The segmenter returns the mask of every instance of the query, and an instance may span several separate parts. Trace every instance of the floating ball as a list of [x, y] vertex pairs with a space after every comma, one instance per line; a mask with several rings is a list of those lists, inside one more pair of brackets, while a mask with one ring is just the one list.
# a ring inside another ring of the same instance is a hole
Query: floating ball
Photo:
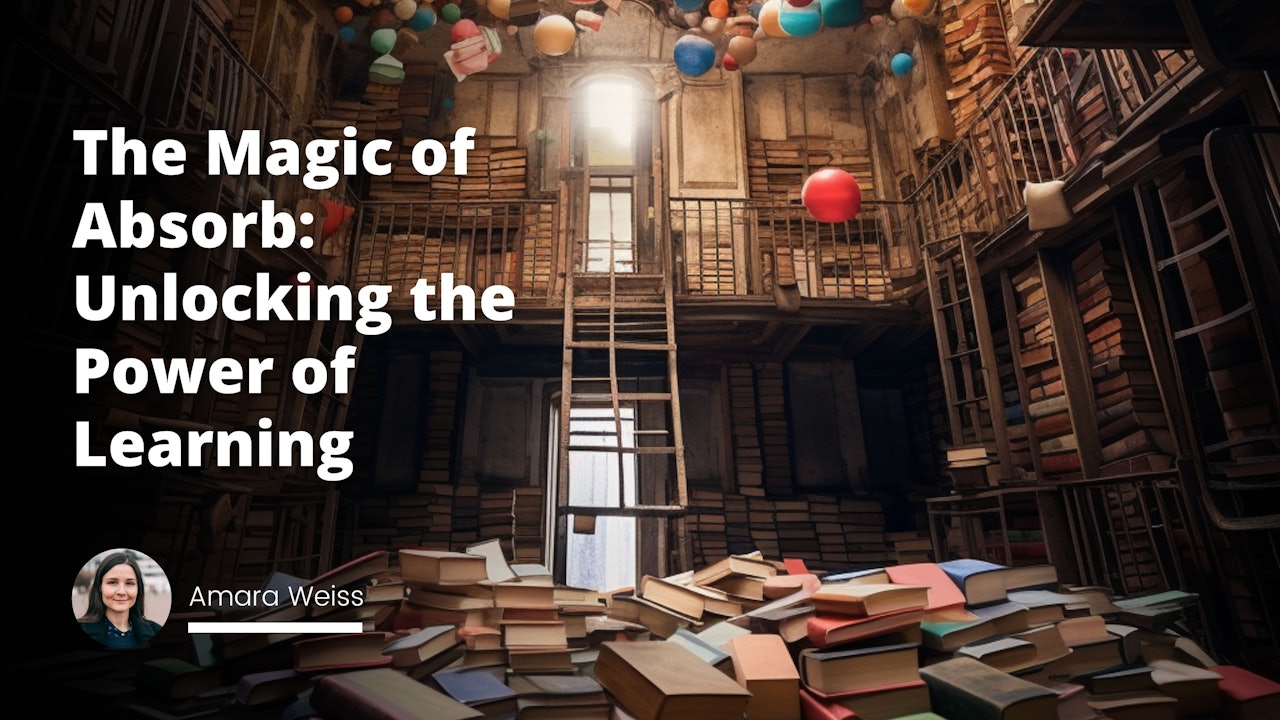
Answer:
[[339, 30], [339, 36], [342, 41], [347, 42], [352, 42], [355, 38], [357, 34], [355, 28], [349, 25], [344, 25]]
[[353, 20], [354, 14], [351, 8], [347, 6], [340, 6], [334, 10], [335, 20], [340, 24], [345, 25]]
[[390, 27], [393, 28], [398, 25], [398, 21], [392, 11], [388, 8], [383, 7], [374, 12], [370, 17], [367, 27], [368, 30], [372, 31], [377, 29]]
[[396, 17], [402, 21], [406, 21], [412, 18], [417, 9], [417, 2], [414, 0], [398, 0], [393, 7], [393, 11]]
[[766, 36], [778, 38], [784, 38], [788, 36], [784, 29], [781, 27], [779, 17], [780, 12], [781, 0], [766, 0], [760, 11], [759, 18], [758, 17], [760, 28]]
[[703, 4], [703, 0], [675, 0], [676, 7], [685, 12], [693, 12], [699, 10]]
[[437, 17], [435, 10], [429, 5], [425, 5], [417, 9], [414, 15], [409, 21], [409, 25], [414, 31], [421, 32], [428, 30], [436, 25]]
[[806, 7], [795, 7], [786, 2], [779, 2], [778, 22], [782, 31], [792, 37], [806, 37], [817, 33], [822, 27], [822, 16], [818, 6], [810, 5]]
[[441, 18], [450, 23], [454, 23], [461, 19], [461, 10], [459, 6], [454, 3], [444, 5], [440, 12]]
[[883, 20], [883, 15], [879, 14], [875, 14], [870, 17], [868, 21], [869, 21], [870, 25], [875, 26], [879, 25]]
[[443, 99], [442, 105], [445, 111], [451, 111], [454, 107], [454, 101], [452, 97], [447, 97]]
[[862, 19], [862, 10], [861, 3], [856, 0], [819, 0], [823, 24], [827, 27], [837, 28], [855, 25]]
[[324, 217], [321, 233], [322, 239], [326, 239], [333, 235], [341, 226], [347, 220], [354, 214], [356, 208], [330, 200], [319, 201], [324, 210]]
[[461, 19], [450, 28], [450, 39], [453, 44], [482, 33], [474, 21], [469, 19]]
[[924, 14], [927, 10], [934, 0], [901, 0], [905, 9], [912, 14], [919, 15]]
[[707, 39], [696, 35], [683, 35], [676, 43], [674, 47], [674, 59], [678, 70], [687, 76], [694, 77], [703, 75], [714, 67], [716, 59], [716, 48], [714, 43]]
[[727, 19], [730, 11], [729, 3], [725, 0], [711, 0], [708, 6], [708, 12], [711, 17], [721, 19]]
[[749, 14], [754, 18], [758, 20], [764, 3], [759, 0], [755, 0], [748, 5], [747, 9]]
[[488, 0], [487, 6], [487, 10], [496, 17], [503, 19], [510, 19], [511, 0]]
[[384, 54], [389, 53], [394, 47], [396, 40], [396, 31], [391, 28], [381, 28], [376, 30], [371, 34], [370, 43], [373, 49], [379, 53]]
[[892, 57], [890, 64], [891, 70], [895, 76], [904, 76], [911, 72], [915, 64], [915, 60], [910, 54], [904, 53], [898, 53]]
[[534, 28], [533, 36], [535, 47], [544, 54], [552, 56], [563, 55], [571, 50], [576, 39], [576, 29], [572, 21], [561, 15], [549, 15], [539, 19]]
[[726, 53], [722, 60], [722, 67], [727, 71], [736, 71], [740, 69], [739, 63], [730, 54]]
[[861, 202], [861, 191], [856, 179], [849, 172], [833, 167], [824, 167], [814, 172], [804, 181], [801, 192], [802, 202], [814, 218], [821, 222], [837, 223], [851, 220], [859, 213]]
[[754, 38], [747, 36], [737, 36], [730, 39], [727, 46], [726, 54], [731, 55], [739, 66], [745, 66], [749, 64], [756, 58], [757, 52], [757, 45]]
[[811, 4], [814, 0], [785, 0], [785, 2], [793, 7], [798, 8], [802, 8], [807, 6]]

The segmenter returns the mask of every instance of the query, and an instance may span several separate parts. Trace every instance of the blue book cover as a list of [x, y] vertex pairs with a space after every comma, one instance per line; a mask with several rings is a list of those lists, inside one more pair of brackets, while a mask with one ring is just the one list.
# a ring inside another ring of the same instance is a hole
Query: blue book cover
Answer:
[[473, 670], [436, 671], [431, 677], [447, 695], [464, 704], [472, 706], [516, 697], [516, 692], [489, 672]]
[[964, 589], [966, 579], [970, 576], [978, 573], [1006, 569], [1006, 566], [974, 558], [961, 558], [937, 563], [959, 588]]

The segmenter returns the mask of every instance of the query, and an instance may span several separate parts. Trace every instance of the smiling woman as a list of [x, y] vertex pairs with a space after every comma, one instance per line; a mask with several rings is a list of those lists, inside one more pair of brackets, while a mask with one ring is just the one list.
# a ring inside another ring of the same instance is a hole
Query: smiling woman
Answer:
[[166, 575], [152, 559], [133, 550], [117, 549], [100, 553], [82, 567], [72, 591], [72, 604], [81, 627], [87, 635], [104, 646], [112, 648], [129, 648], [145, 646], [161, 629], [170, 607], [170, 588]]

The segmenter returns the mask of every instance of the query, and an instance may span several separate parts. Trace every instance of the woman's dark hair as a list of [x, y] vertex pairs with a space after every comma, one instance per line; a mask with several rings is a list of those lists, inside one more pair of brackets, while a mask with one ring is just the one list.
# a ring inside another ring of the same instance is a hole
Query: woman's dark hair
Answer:
[[113, 568], [121, 564], [127, 564], [134, 571], [137, 582], [137, 590], [134, 603], [130, 610], [130, 621], [139, 620], [145, 617], [144, 612], [145, 584], [141, 570], [135, 559], [127, 552], [114, 552], [103, 558], [96, 571], [89, 592], [89, 603], [87, 611], [78, 620], [82, 623], [100, 622], [105, 616], [106, 607], [102, 599], [101, 589], [104, 575]]

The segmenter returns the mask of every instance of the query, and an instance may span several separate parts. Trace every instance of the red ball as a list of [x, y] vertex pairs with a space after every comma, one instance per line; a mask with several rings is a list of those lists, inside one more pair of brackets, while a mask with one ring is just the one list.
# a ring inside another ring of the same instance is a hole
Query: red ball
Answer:
[[450, 31], [450, 38], [452, 43], [456, 43], [474, 36], [482, 34], [476, 23], [472, 20], [463, 18], [459, 20], [452, 27]]
[[814, 172], [804, 182], [801, 192], [802, 202], [815, 219], [822, 222], [836, 223], [850, 220], [856, 216], [861, 207], [861, 190], [856, 180], [849, 172], [833, 167], [825, 167]]
[[723, 56], [722, 63], [723, 68], [728, 71], [736, 71], [740, 69], [740, 63], [730, 55], [727, 54]]

